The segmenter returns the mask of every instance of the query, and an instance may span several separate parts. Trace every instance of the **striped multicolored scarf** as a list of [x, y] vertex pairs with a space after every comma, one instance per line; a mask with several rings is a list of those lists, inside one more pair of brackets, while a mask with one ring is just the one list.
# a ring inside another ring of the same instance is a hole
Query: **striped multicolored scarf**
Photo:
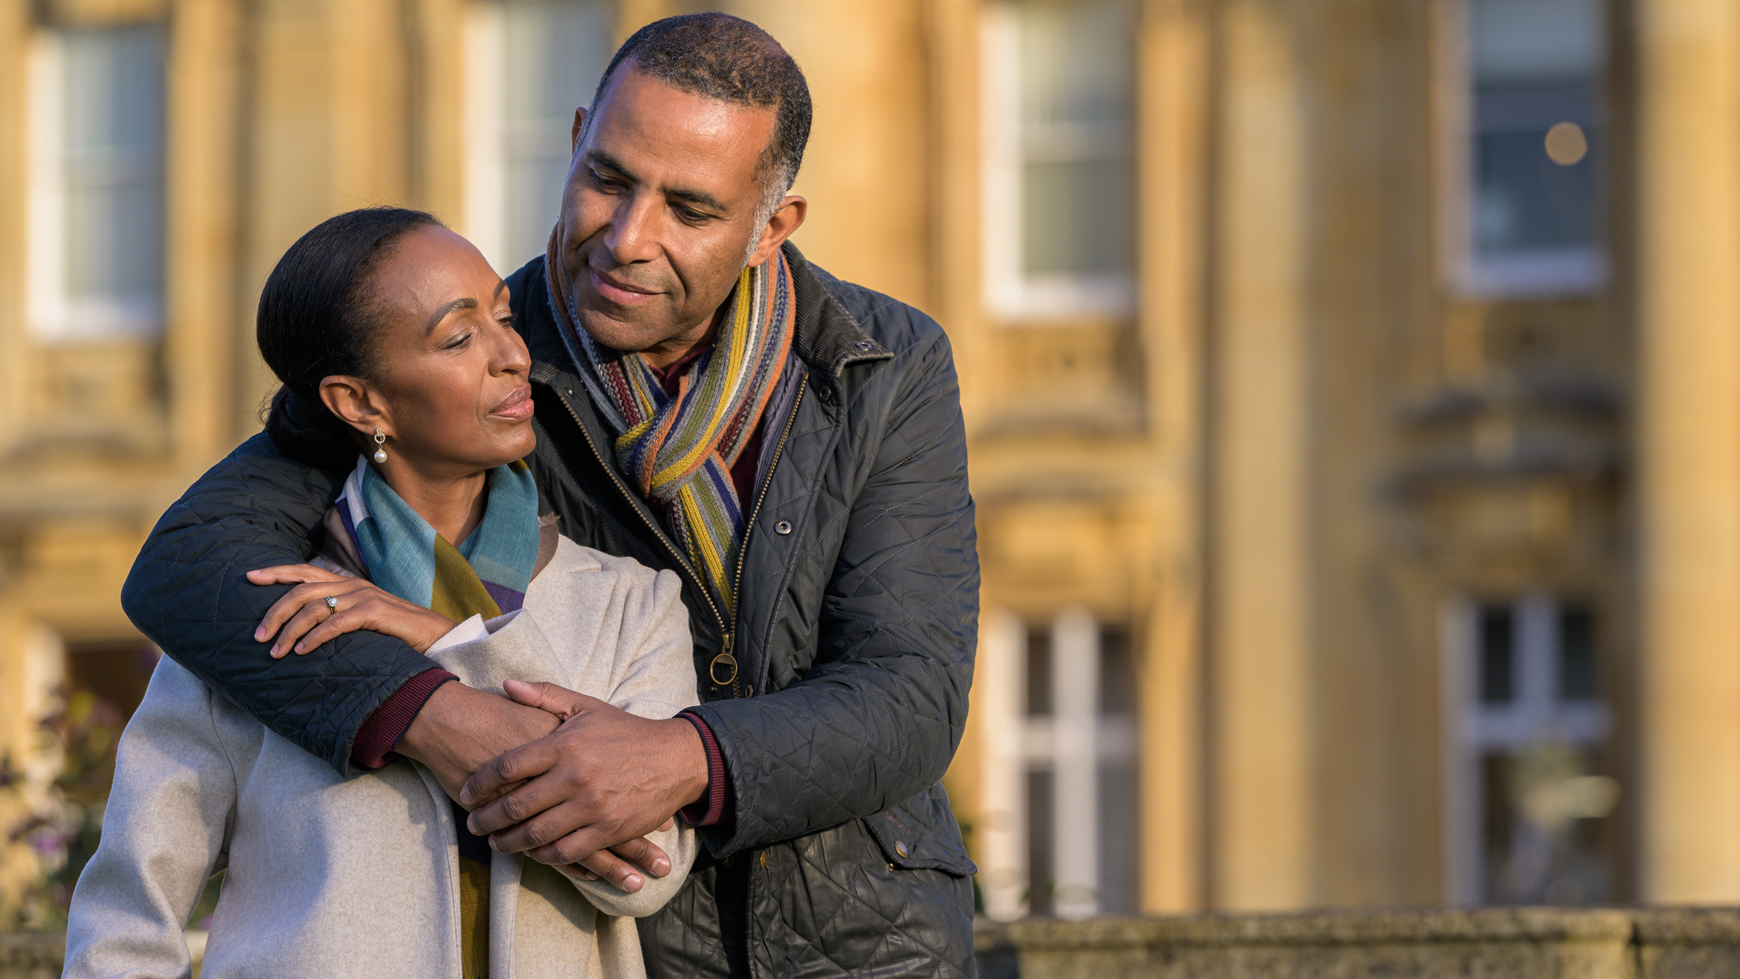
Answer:
[[486, 511], [477, 528], [458, 547], [446, 540], [387, 484], [365, 458], [360, 458], [335, 506], [374, 584], [399, 597], [419, 604], [458, 622], [480, 613], [486, 620], [520, 608], [537, 565], [540, 537], [537, 488], [527, 465], [519, 461], [490, 472]]
[[552, 233], [546, 264], [552, 308], [565, 342], [595, 405], [616, 433], [615, 451], [618, 467], [650, 502], [663, 508], [671, 531], [728, 615], [735, 612], [733, 573], [745, 533], [744, 501], [739, 500], [729, 471], [751, 436], [780, 379], [791, 348], [795, 319], [793, 276], [782, 252], [770, 261], [741, 271], [730, 309], [713, 344], [682, 377], [676, 395], [668, 396], [642, 354], [601, 347], [578, 323], [561, 258], [561, 228]]

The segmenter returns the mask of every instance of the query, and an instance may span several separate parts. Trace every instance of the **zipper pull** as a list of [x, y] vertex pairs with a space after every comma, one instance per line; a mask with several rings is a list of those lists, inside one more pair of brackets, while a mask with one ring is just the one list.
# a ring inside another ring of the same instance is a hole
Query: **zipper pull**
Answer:
[[727, 632], [722, 635], [721, 652], [714, 657], [708, 666], [708, 677], [714, 686], [724, 688], [728, 687], [733, 689], [733, 696], [736, 696], [735, 685], [738, 674], [738, 664], [733, 654], [733, 633]]

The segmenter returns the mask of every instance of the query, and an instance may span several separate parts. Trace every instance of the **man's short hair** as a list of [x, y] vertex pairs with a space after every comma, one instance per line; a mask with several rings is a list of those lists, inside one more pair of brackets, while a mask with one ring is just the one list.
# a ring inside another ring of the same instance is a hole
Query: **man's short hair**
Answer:
[[806, 145], [813, 114], [807, 83], [796, 62], [769, 33], [749, 21], [720, 12], [705, 12], [667, 17], [640, 28], [621, 45], [603, 73], [588, 112], [588, 125], [618, 66], [631, 60], [635, 69], [686, 92], [736, 105], [776, 109], [775, 130], [757, 171], [768, 201], [776, 205], [795, 181]]

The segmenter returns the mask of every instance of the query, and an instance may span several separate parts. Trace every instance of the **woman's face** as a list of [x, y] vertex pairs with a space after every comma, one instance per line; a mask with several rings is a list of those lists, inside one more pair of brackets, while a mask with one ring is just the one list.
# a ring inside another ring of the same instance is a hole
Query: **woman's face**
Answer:
[[470, 242], [443, 227], [427, 226], [404, 234], [374, 274], [367, 291], [379, 308], [383, 323], [375, 342], [376, 379], [361, 383], [378, 417], [353, 423], [371, 437], [377, 423], [387, 436], [388, 471], [403, 465], [431, 478], [463, 476], [499, 466], [528, 455], [534, 447], [528, 350], [512, 326], [507, 286]]

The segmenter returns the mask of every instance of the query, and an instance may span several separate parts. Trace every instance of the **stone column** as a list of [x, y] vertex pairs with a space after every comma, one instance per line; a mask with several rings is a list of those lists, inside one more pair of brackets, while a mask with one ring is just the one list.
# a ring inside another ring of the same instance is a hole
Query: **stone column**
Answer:
[[1311, 838], [1309, 692], [1308, 482], [1309, 468], [1305, 303], [1306, 111], [1288, 4], [1265, 0], [1230, 0], [1221, 7], [1221, 63], [1213, 288], [1210, 448], [1210, 753], [1210, 903], [1217, 911], [1297, 908], [1310, 900]]
[[1640, 769], [1639, 898], [1652, 902], [1732, 903], [1740, 899], [1740, 196], [1740, 5], [1731, 0], [1638, 0], [1636, 34], [1639, 65], [1638, 306], [1639, 384], [1637, 440], [1640, 636]]
[[1209, 81], [1209, 16], [1206, 5], [1182, 0], [1144, 0], [1139, 46], [1138, 103], [1140, 330], [1146, 355], [1148, 419], [1154, 445], [1158, 581], [1144, 628], [1146, 639], [1139, 661], [1139, 753], [1141, 804], [1141, 909], [1150, 914], [1200, 911], [1203, 897], [1203, 585], [1204, 287]]
[[[977, 828], [975, 857], [980, 867], [979, 879], [987, 917], [1004, 922], [1026, 916], [1028, 905], [1026, 754], [1025, 750], [1026, 636], [1024, 625], [1012, 612], [993, 608], [981, 616], [981, 637], [969, 724], [976, 728], [980, 768], [977, 806], [969, 817]], [[957, 808], [967, 800], [955, 798]]]

